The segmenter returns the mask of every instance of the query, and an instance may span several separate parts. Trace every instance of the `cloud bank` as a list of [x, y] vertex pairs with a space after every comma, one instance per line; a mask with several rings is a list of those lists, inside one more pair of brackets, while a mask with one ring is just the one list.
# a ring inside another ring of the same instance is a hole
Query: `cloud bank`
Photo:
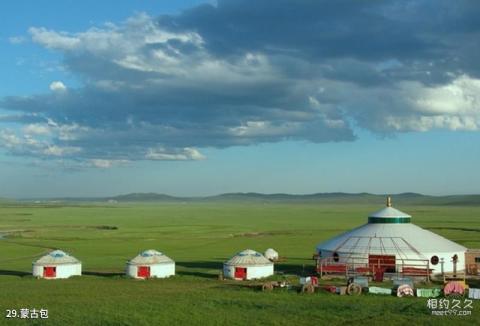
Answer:
[[232, 0], [198, 6], [177, 15], [153, 17], [140, 13], [119, 24], [110, 23], [81, 32], [56, 31], [45, 27], [29, 28], [31, 40], [45, 48], [60, 52], [66, 69], [82, 81], [82, 88], [67, 88], [60, 80], [50, 83], [51, 93], [0, 99], [0, 107], [10, 114], [0, 116], [0, 123], [17, 124], [22, 128], [2, 127], [0, 135], [0, 146], [13, 155], [76, 160], [87, 166], [106, 168], [129, 161], [144, 160], [205, 160], [202, 149], [294, 140], [318, 143], [356, 140], [355, 129], [360, 128], [382, 135], [394, 133], [437, 129], [478, 131], [480, 127], [480, 42], [480, 5], [470, 1], [392, 1], [378, 2], [356, 1], [257, 1], [255, 5], [243, 0]]

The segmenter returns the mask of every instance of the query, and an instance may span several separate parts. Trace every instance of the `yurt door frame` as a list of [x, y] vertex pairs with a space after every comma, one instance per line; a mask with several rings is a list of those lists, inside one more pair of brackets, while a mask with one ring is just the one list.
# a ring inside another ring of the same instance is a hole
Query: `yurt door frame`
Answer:
[[247, 268], [239, 267], [235, 267], [235, 272], [234, 277], [237, 279], [241, 279], [243, 280], [247, 278]]
[[45, 277], [52, 278], [56, 277], [56, 267], [52, 266], [44, 266], [43, 269], [43, 276]]
[[150, 266], [138, 266], [137, 271], [137, 276], [140, 277], [146, 278], [150, 277]]
[[374, 255], [370, 254], [368, 258], [368, 260], [370, 268], [378, 268], [383, 269], [388, 272], [395, 272], [396, 268], [396, 256], [394, 255]]

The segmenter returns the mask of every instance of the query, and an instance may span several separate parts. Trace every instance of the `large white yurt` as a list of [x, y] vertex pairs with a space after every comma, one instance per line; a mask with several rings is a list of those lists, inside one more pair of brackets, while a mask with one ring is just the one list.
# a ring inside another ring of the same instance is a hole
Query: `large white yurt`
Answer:
[[153, 278], [165, 278], [170, 276], [175, 275], [175, 263], [172, 259], [160, 252], [152, 249], [142, 252], [131, 260], [127, 262], [126, 273], [129, 276], [140, 279]]
[[369, 215], [367, 223], [317, 245], [316, 250], [320, 261], [331, 261], [339, 264], [343, 263], [348, 264], [356, 263], [360, 265], [362, 261], [368, 265], [382, 265], [386, 267], [386, 272], [398, 272], [402, 270], [430, 269], [433, 273], [450, 272], [464, 270], [465, 264], [465, 254], [467, 248], [430, 231], [411, 223], [411, 216], [392, 207], [390, 197], [387, 198], [387, 207]]
[[248, 249], [238, 253], [225, 263], [223, 267], [223, 273], [224, 277], [239, 280], [247, 280], [258, 279], [270, 276], [274, 274], [274, 264], [260, 253], [253, 250]]
[[81, 275], [81, 262], [74, 257], [60, 250], [54, 250], [48, 254], [38, 259], [37, 261], [33, 262], [33, 276], [41, 278], [52, 279], [61, 279], [68, 278], [72, 276]]

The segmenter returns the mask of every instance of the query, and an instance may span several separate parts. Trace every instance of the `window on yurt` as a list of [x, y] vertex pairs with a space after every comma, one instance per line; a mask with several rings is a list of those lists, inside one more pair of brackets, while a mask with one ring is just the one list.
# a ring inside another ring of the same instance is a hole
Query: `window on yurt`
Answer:
[[480, 257], [475, 257], [475, 263], [480, 263]]
[[336, 262], [340, 261], [339, 260], [339, 254], [336, 252], [334, 252], [333, 255], [333, 260]]
[[435, 255], [431, 257], [430, 261], [432, 265], [437, 265], [439, 262], [439, 257]]

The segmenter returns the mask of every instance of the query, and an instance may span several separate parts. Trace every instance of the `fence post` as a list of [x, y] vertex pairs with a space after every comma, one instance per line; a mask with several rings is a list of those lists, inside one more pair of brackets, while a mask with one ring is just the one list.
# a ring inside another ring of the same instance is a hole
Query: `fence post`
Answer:
[[441, 267], [441, 271], [442, 277], [446, 276], [444, 274], [444, 260], [443, 256], [440, 260]]
[[430, 263], [427, 259], [427, 283], [431, 282], [430, 281], [430, 270], [429, 265]]

